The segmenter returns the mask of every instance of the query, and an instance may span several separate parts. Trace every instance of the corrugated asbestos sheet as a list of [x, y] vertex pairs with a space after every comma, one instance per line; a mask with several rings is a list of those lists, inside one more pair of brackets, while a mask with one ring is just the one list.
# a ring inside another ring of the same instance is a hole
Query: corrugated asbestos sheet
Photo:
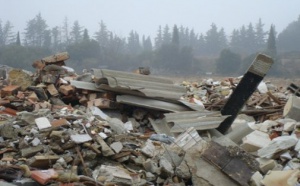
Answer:
[[222, 116], [220, 112], [212, 112], [205, 110], [201, 112], [197, 111], [190, 111], [175, 113], [171, 113], [165, 114], [165, 118], [167, 123], [170, 128], [170, 132], [175, 133], [180, 133], [191, 127], [193, 127], [197, 130], [204, 130], [217, 128], [223, 120], [227, 118], [229, 116]]
[[192, 110], [190, 108], [183, 105], [173, 103], [157, 100], [141, 97], [134, 96], [130, 95], [118, 95], [116, 99], [117, 101], [117, 102], [126, 104], [138, 106], [146, 108], [154, 109], [164, 111], [179, 112]]
[[187, 92], [184, 86], [175, 85], [171, 80], [165, 78], [157, 77], [149, 75], [144, 75], [127, 72], [118, 71], [103, 69], [93, 69], [94, 74], [96, 81], [95, 83], [96, 87], [101, 89], [118, 92], [126, 91], [127, 94], [137, 95], [144, 96], [152, 98], [158, 98], [172, 100], [179, 100], [181, 96]]

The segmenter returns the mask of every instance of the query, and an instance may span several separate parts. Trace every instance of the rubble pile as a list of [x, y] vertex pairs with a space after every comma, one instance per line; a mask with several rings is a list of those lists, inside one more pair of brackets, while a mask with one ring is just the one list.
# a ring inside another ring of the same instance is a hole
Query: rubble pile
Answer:
[[231, 115], [223, 114], [222, 110], [228, 99], [240, 84], [241, 78], [218, 82], [210, 79], [199, 83], [191, 83], [185, 82], [181, 85], [176, 85], [169, 79], [150, 75], [149, 69], [141, 68], [133, 73], [101, 69], [86, 70], [80, 75], [76, 74], [72, 68], [66, 66], [66, 61], [69, 57], [67, 51], [35, 61], [32, 66], [36, 69], [34, 74], [22, 70], [5, 67], [1, 67], [0, 132], [0, 185], [36, 186], [41, 185], [65, 186], [128, 185], [244, 185], [298, 185], [299, 170], [300, 130], [299, 105], [300, 101], [294, 84], [292, 91], [261, 82], [234, 121], [229, 131], [221, 134], [218, 129]]

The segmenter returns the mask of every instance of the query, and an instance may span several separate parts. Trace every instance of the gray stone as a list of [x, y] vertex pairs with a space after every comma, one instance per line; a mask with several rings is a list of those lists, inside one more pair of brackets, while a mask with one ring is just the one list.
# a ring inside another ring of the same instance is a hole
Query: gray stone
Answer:
[[47, 119], [49, 118], [43, 117], [39, 117], [41, 118], [36, 118], [35, 121], [36, 124], [39, 129], [40, 130], [44, 129], [49, 128], [52, 126], [49, 120]]
[[117, 153], [118, 153], [122, 150], [123, 146], [121, 142], [115, 142], [111, 144], [110, 147]]
[[148, 157], [152, 157], [156, 154], [155, 150], [156, 150], [154, 145], [153, 145], [151, 140], [147, 140], [147, 143], [146, 141], [145, 145], [141, 150], [141, 152], [147, 156]]
[[275, 160], [266, 158], [256, 158], [257, 162], [258, 160], [260, 171], [265, 174], [270, 170], [273, 170], [276, 166], [277, 164]]
[[74, 134], [76, 135], [72, 135], [70, 136], [72, 141], [76, 143], [77, 144], [84, 143], [92, 140], [92, 139], [89, 134]]
[[253, 152], [258, 150], [268, 145], [271, 141], [268, 134], [257, 130], [252, 132], [243, 138], [243, 142], [241, 146], [245, 151], [249, 152]]
[[148, 172], [155, 173], [159, 173], [159, 168], [156, 162], [150, 159], [147, 159], [143, 164], [144, 169]]
[[259, 150], [258, 151], [258, 156], [262, 157], [271, 158], [274, 154], [283, 150], [289, 149], [290, 148], [294, 146], [295, 146], [298, 141], [298, 139], [294, 136], [279, 136], [281, 137], [274, 138], [271, 143], [267, 146]]
[[41, 142], [38, 138], [34, 138], [31, 142], [32, 145], [34, 146], [38, 146]]
[[36, 154], [44, 149], [45, 148], [41, 145], [38, 145], [40, 146], [26, 148], [21, 150], [21, 154], [23, 158], [24, 157], [27, 158], [32, 157]]
[[112, 130], [118, 134], [121, 134], [126, 133], [126, 130], [124, 126], [124, 123], [120, 120], [116, 118], [112, 118], [108, 119], [108, 122]]
[[172, 165], [165, 157], [161, 157], [159, 161], [159, 165], [161, 169], [161, 175], [168, 177], [174, 174], [173, 166]]

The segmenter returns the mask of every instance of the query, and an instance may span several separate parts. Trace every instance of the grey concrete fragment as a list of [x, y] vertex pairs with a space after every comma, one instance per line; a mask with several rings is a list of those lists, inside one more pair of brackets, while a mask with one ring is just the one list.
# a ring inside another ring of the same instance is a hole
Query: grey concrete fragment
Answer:
[[161, 169], [161, 175], [168, 177], [174, 174], [173, 166], [172, 166], [171, 162], [168, 161], [165, 157], [161, 157], [159, 161], [159, 165]]
[[300, 121], [300, 113], [299, 115], [300, 109], [300, 98], [294, 95], [291, 95], [288, 100], [284, 108], [283, 115], [284, 117], [293, 119], [297, 121]]
[[105, 156], [111, 156], [115, 154], [114, 152], [106, 143], [100, 136], [96, 136], [96, 140], [101, 146], [101, 151], [104, 157]]
[[276, 166], [277, 164], [275, 160], [266, 158], [256, 158], [257, 162], [258, 160], [260, 171], [264, 174], [266, 174], [269, 170], [273, 170]]
[[35, 121], [36, 124], [39, 129], [40, 130], [44, 129], [49, 128], [52, 126], [49, 120], [47, 119], [49, 118], [43, 117], [39, 117], [41, 118], [36, 118]]
[[147, 143], [146, 141], [145, 145], [141, 150], [142, 153], [148, 157], [152, 157], [156, 154], [155, 150], [155, 146], [153, 145], [151, 140], [147, 140]]
[[94, 171], [93, 172], [93, 178], [97, 181], [99, 176], [103, 176], [106, 178], [105, 183], [114, 183], [118, 185], [133, 185], [132, 178], [125, 170], [121, 168], [116, 166], [116, 167], [113, 166], [101, 165], [100, 169], [99, 167]]
[[243, 142], [241, 146], [245, 151], [249, 152], [253, 152], [258, 150], [262, 148], [267, 146], [267, 145], [271, 143], [271, 139], [269, 138], [269, 134], [256, 130], [255, 130], [243, 138]]
[[28, 158], [33, 156], [44, 149], [45, 148], [41, 145], [38, 145], [40, 146], [26, 148], [21, 150], [21, 153], [22, 157]]
[[182, 161], [180, 165], [176, 167], [175, 171], [176, 173], [176, 175], [180, 175], [181, 178], [186, 179], [190, 179], [192, 175], [191, 174], [189, 166], [188, 166], [186, 161]]
[[74, 134], [76, 135], [72, 135], [70, 136], [72, 141], [78, 144], [87, 142], [92, 140], [92, 139], [89, 134]]
[[159, 168], [156, 162], [150, 159], [147, 159], [144, 163], [143, 161], [143, 166], [146, 171], [149, 172], [158, 174], [159, 172]]
[[118, 153], [122, 150], [123, 146], [121, 142], [115, 142], [111, 144], [110, 147], [117, 153]]
[[112, 130], [118, 134], [121, 134], [126, 133], [126, 130], [124, 126], [124, 123], [120, 120], [116, 118], [110, 118], [112, 119], [108, 119], [108, 122]]
[[261, 182], [263, 178], [263, 177], [258, 171], [256, 172], [255, 172], [251, 178], [250, 182], [250, 186], [261, 186], [262, 185]]
[[258, 151], [258, 156], [263, 157], [269, 158], [273, 156], [274, 154], [283, 150], [289, 149], [290, 148], [294, 146], [295, 146], [298, 141], [298, 139], [294, 136], [281, 136], [272, 140], [272, 142], [267, 146], [259, 150]]
[[41, 142], [38, 138], [34, 138], [31, 142], [32, 145], [34, 146], [38, 146]]

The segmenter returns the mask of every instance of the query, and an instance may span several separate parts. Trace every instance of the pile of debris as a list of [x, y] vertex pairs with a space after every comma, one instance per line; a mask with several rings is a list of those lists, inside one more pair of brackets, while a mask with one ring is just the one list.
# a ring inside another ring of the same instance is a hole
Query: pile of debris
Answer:
[[[5, 67], [1, 68], [0, 131], [0, 185], [32, 186], [39, 185], [65, 186], [122, 185], [259, 185], [295, 185], [298, 181], [300, 164], [298, 152], [300, 148], [299, 98], [296, 89], [286, 90], [264, 84], [262, 80], [271, 63], [268, 57], [259, 55], [243, 78], [219, 82], [207, 80], [202, 84], [185, 82], [181, 85], [176, 85], [169, 79], [150, 75], [149, 69], [141, 68], [133, 73], [94, 68], [79, 75], [64, 62], [69, 58], [68, 52], [64, 52], [35, 61], [32, 66], [37, 70], [34, 74], [21, 70]], [[247, 79], [252, 78], [252, 83], [244, 84]]]

